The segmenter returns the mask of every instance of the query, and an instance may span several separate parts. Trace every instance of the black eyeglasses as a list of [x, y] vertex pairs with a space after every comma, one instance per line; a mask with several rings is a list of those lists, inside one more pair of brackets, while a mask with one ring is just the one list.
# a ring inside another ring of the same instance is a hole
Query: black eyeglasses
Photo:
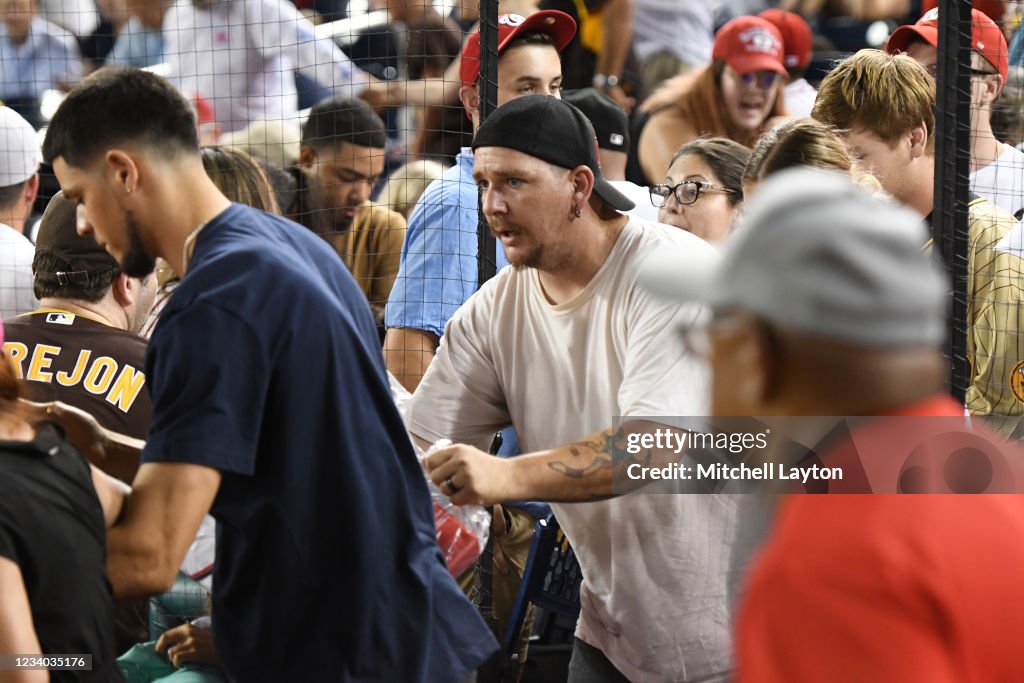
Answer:
[[720, 192], [730, 194], [735, 194], [734, 190], [722, 186], [700, 181], [684, 181], [674, 186], [663, 184], [656, 185], [649, 188], [651, 202], [654, 207], [660, 208], [665, 205], [669, 196], [673, 195], [678, 203], [682, 205], [694, 204], [705, 192]]

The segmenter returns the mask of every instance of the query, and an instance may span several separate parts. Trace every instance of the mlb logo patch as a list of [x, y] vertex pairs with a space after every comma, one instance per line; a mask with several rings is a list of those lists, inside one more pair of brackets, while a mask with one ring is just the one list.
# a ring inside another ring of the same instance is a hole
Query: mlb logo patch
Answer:
[[620, 146], [624, 143], [624, 139], [622, 135], [617, 133], [613, 133], [609, 135], [609, 140], [612, 145]]
[[74, 314], [63, 312], [51, 312], [46, 315], [45, 323], [64, 325], [69, 326], [73, 324], [76, 316]]

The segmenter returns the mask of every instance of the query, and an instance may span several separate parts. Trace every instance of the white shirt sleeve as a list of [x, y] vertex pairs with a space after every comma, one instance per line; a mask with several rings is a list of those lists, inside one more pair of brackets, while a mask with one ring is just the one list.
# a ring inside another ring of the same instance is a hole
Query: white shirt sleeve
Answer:
[[465, 443], [486, 450], [496, 432], [511, 425], [507, 404], [490, 350], [489, 320], [492, 312], [494, 287], [489, 286], [492, 280], [466, 302], [449, 322], [436, 355], [413, 396], [409, 409], [409, 427], [411, 432], [431, 442], [445, 437], [457, 443]]
[[664, 303], [639, 286], [628, 289], [631, 300], [628, 305], [627, 326], [628, 342], [623, 369], [623, 379], [618, 392], [618, 402], [622, 416], [643, 417], [691, 417], [706, 416], [710, 410], [709, 387], [710, 373], [706, 362], [690, 353], [682, 341], [682, 329], [700, 321], [706, 312], [703, 307], [693, 304]]
[[303, 17], [291, 2], [284, 0], [247, 0], [249, 10], [246, 21], [253, 27], [252, 34], [255, 48], [266, 58], [278, 55], [284, 56], [299, 72], [333, 91], [334, 96], [356, 97], [370, 80], [369, 74], [355, 67], [351, 61], [331, 39], [317, 38], [313, 24]]

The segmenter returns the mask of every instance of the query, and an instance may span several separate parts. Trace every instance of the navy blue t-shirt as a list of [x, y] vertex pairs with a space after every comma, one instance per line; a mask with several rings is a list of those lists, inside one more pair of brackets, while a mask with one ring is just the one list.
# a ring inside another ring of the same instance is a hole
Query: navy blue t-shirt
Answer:
[[166, 307], [150, 342], [146, 361], [154, 414], [142, 462], [188, 462], [216, 468], [224, 476], [211, 511], [218, 521], [213, 594], [214, 640], [231, 676], [238, 681], [458, 681], [497, 647], [485, 624], [451, 578], [436, 543], [433, 513], [424, 477], [389, 391], [372, 312], [354, 280], [328, 244], [296, 223], [236, 203], [209, 223], [198, 236], [188, 271]]

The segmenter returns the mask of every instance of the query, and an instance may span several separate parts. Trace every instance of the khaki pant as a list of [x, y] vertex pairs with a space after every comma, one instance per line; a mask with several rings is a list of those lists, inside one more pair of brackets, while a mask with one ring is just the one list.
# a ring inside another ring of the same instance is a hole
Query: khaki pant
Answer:
[[[527, 511], [516, 508], [506, 508], [512, 525], [506, 534], [495, 538], [493, 543], [495, 555], [493, 562], [492, 599], [493, 616], [498, 626], [499, 641], [503, 639], [519, 589], [536, 524], [536, 520]], [[466, 595], [476, 604], [480, 605], [479, 594], [480, 588], [478, 581], [486, 581], [488, 577], [481, 575], [478, 564], [459, 577], [459, 584]], [[530, 605], [520, 634], [519, 657], [520, 664], [526, 661], [529, 636], [532, 630], [535, 609]], [[485, 618], [491, 615], [484, 614]]]

